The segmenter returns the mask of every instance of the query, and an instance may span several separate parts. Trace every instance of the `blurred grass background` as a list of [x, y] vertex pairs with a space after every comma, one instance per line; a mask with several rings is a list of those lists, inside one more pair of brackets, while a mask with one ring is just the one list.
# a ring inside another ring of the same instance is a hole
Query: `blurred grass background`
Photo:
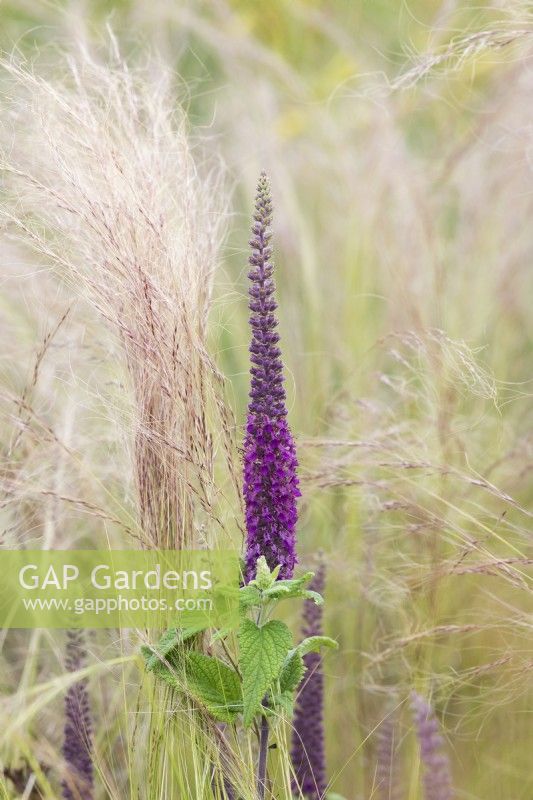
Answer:
[[[303, 491], [300, 551], [304, 562], [322, 547], [328, 564], [327, 633], [340, 637], [340, 652], [326, 658], [328, 754], [332, 787], [350, 799], [375, 797], [375, 732], [386, 713], [397, 708], [405, 798], [418, 800], [418, 769], [405, 702], [412, 687], [432, 695], [452, 752], [458, 797], [468, 800], [529, 800], [533, 795], [530, 754], [533, 743], [531, 622], [532, 406], [531, 402], [533, 217], [531, 104], [533, 99], [532, 20], [528, 3], [374, 0], [173, 2], [169, 0], [55, 3], [18, 0], [0, 3], [0, 46], [32, 59], [68, 47], [80, 33], [97, 46], [104, 46], [109, 23], [130, 63], [143, 62], [148, 51], [160, 53], [177, 74], [192, 125], [208, 137], [225, 162], [234, 200], [212, 319], [212, 348], [231, 383], [231, 397], [238, 419], [244, 420], [247, 392], [246, 244], [254, 185], [260, 168], [270, 172], [274, 193], [277, 279], [292, 425], [299, 439]], [[106, 387], [115, 379], [106, 366], [107, 343], [90, 311], [81, 305], [45, 361], [35, 401], [50, 426], [60, 422], [74, 440], [83, 442], [84, 458], [106, 489], [77, 475], [77, 487], [96, 503], [121, 506], [121, 447], [105, 411]], [[29, 253], [4, 249], [2, 381], [14, 392], [23, 388], [46, 329], [56, 323], [72, 298]], [[75, 520], [87, 536], [97, 524], [71, 509], [61, 514], [63, 527]], [[29, 513], [37, 539], [44, 532], [41, 511], [34, 500]], [[42, 729], [37, 725], [25, 732], [34, 748], [42, 748]], [[6, 688], [17, 673], [12, 661]], [[19, 524], [6, 517], [5, 532]]]

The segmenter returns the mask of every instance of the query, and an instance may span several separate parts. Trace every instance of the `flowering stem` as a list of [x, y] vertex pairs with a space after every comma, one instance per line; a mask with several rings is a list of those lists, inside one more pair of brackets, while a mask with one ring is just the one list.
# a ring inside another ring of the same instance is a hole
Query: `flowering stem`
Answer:
[[[69, 688], [65, 700], [65, 720], [63, 754], [67, 769], [67, 773], [62, 785], [62, 795], [65, 800], [77, 800], [80, 796], [87, 800], [92, 800], [93, 792], [92, 728], [89, 697], [86, 678], [72, 684]], [[67, 633], [66, 664], [67, 671], [73, 673], [81, 669], [85, 664], [86, 654], [83, 631], [70, 629]]]
[[244, 474], [243, 491], [245, 503], [247, 536], [246, 550], [245, 583], [254, 578], [258, 557], [264, 556], [271, 570], [280, 565], [280, 579], [291, 579], [296, 561], [296, 545], [297, 499], [300, 494], [297, 475], [297, 461], [294, 441], [288, 424], [282, 362], [277, 325], [271, 241], [272, 206], [269, 183], [266, 175], [262, 172], [258, 184], [250, 243], [249, 300], [251, 333], [250, 356], [252, 362], [250, 396], [244, 444]]
[[263, 715], [261, 720], [259, 750], [258, 770], [257, 789], [259, 800], [264, 800], [266, 789], [266, 773], [268, 749], [269, 730], [269, 726], [267, 717]]
[[411, 704], [420, 747], [421, 760], [424, 767], [424, 800], [452, 800], [454, 794], [450, 761], [445, 750], [445, 743], [434, 711], [429, 702], [422, 696], [413, 691], [411, 698]]
[[[325, 757], [324, 704], [324, 681], [320, 653], [312, 652], [304, 655], [304, 661], [307, 671], [299, 688], [296, 700], [293, 727], [291, 758], [294, 771], [293, 790], [295, 795], [302, 794], [309, 800], [324, 800], [327, 785]], [[322, 608], [309, 599], [304, 602], [304, 624], [303, 631], [304, 637], [322, 635]], [[308, 588], [323, 594], [325, 579], [325, 567], [321, 563], [316, 574]]]

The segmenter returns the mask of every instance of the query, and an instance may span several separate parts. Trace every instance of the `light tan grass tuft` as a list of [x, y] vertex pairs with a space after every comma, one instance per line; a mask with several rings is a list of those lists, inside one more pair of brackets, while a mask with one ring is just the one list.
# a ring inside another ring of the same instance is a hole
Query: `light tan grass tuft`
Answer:
[[[218, 499], [213, 477], [216, 450], [220, 447], [235, 479], [232, 457], [232, 420], [222, 398], [220, 377], [206, 350], [208, 312], [223, 232], [225, 198], [219, 165], [207, 165], [188, 135], [186, 123], [172, 91], [171, 75], [164, 68], [133, 74], [115, 53], [112, 67], [97, 63], [83, 47], [78, 58], [69, 62], [68, 79], [44, 80], [24, 64], [4, 61], [3, 68], [10, 79], [10, 98], [4, 97], [5, 128], [2, 167], [12, 194], [2, 207], [2, 217], [70, 282], [88, 297], [122, 345], [132, 398], [133, 462], [142, 537], [149, 546], [177, 547], [203, 543], [205, 519], [225, 524], [215, 509]], [[216, 419], [216, 440], [213, 432], [212, 419]]]

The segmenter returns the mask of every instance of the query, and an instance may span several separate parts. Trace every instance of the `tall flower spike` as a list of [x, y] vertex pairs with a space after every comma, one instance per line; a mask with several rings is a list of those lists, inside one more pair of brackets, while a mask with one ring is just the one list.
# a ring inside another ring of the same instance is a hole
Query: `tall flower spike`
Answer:
[[[62, 792], [64, 800], [92, 800], [93, 794], [92, 730], [89, 698], [86, 680], [80, 680], [69, 687], [65, 700], [65, 718], [63, 753], [68, 774], [62, 784]], [[82, 669], [85, 664], [86, 653], [84, 645], [83, 632], [78, 630], [69, 630], [67, 634], [66, 657], [66, 670], [71, 673]]]
[[281, 564], [279, 578], [291, 579], [296, 561], [295, 529], [297, 520], [297, 498], [299, 494], [295, 445], [287, 420], [286, 398], [276, 316], [275, 288], [270, 242], [271, 236], [272, 206], [269, 183], [266, 174], [262, 172], [258, 184], [251, 241], [249, 302], [252, 337], [250, 348], [251, 362], [251, 383], [244, 449], [244, 490], [247, 536], [245, 574], [246, 582], [255, 577], [257, 559], [263, 554], [271, 570]]
[[452, 800], [454, 795], [452, 784], [451, 768], [449, 759], [444, 749], [445, 743], [440, 731], [438, 722], [430, 705], [421, 695], [413, 692], [411, 696], [411, 706], [418, 739], [420, 747], [421, 759], [424, 769], [423, 781], [424, 785], [424, 800]]
[[389, 713], [382, 721], [376, 733], [377, 744], [376, 751], [377, 760], [376, 771], [376, 786], [379, 800], [399, 800], [400, 792], [400, 786], [397, 773], [396, 742], [396, 722], [394, 713]]
[[[326, 778], [324, 726], [323, 713], [323, 704], [324, 686], [321, 657], [319, 653], [313, 652], [305, 655], [304, 660], [307, 671], [297, 696], [293, 724], [291, 758], [294, 771], [293, 790], [296, 795], [302, 794], [310, 800], [322, 800], [325, 796], [327, 783]], [[304, 600], [304, 620], [303, 633], [304, 637], [322, 635], [322, 607], [316, 605], [313, 600]], [[320, 593], [324, 591], [325, 577], [325, 569], [322, 563], [308, 588]]]

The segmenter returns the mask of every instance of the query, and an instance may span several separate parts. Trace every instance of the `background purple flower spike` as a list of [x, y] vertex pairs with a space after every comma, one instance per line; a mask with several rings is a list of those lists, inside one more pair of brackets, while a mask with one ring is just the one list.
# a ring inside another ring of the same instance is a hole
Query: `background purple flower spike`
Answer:
[[[321, 655], [315, 652], [304, 655], [304, 662], [307, 670], [297, 695], [293, 725], [291, 759], [295, 776], [293, 784], [293, 790], [297, 796], [300, 792], [310, 800], [322, 800], [325, 796], [327, 784], [326, 775], [324, 723], [323, 715], [324, 687]], [[302, 634], [306, 637], [322, 634], [322, 607], [315, 604], [313, 600], [305, 600], [304, 605], [304, 624]], [[311, 590], [323, 593], [325, 581], [325, 569], [322, 563], [309, 586]]]
[[445, 743], [439, 728], [439, 724], [429, 703], [420, 695], [414, 692], [411, 696], [411, 705], [420, 747], [421, 760], [424, 768], [424, 800], [451, 800], [454, 796], [452, 785], [451, 767], [449, 759], [445, 751]]
[[279, 579], [291, 579], [296, 561], [295, 527], [297, 520], [297, 498], [300, 494], [298, 486], [295, 444], [288, 424], [281, 352], [278, 345], [275, 293], [270, 243], [271, 235], [272, 208], [269, 181], [263, 172], [258, 183], [251, 239], [249, 306], [252, 313], [250, 320], [252, 339], [250, 347], [251, 361], [251, 383], [244, 449], [244, 491], [247, 537], [245, 576], [246, 582], [255, 577], [257, 559], [263, 555], [271, 569], [281, 564]]
[[[92, 800], [93, 796], [92, 728], [89, 698], [86, 679], [74, 683], [68, 690], [65, 700], [65, 718], [63, 753], [68, 775], [62, 785], [62, 793], [64, 800]], [[86, 655], [83, 631], [70, 629], [67, 633], [66, 666], [68, 672], [76, 672], [85, 666]]]
[[401, 794], [401, 785], [398, 774], [397, 743], [397, 724], [396, 715], [393, 711], [389, 711], [380, 724], [376, 732], [377, 745], [376, 750], [376, 777], [377, 799], [382, 800], [400, 800]]

